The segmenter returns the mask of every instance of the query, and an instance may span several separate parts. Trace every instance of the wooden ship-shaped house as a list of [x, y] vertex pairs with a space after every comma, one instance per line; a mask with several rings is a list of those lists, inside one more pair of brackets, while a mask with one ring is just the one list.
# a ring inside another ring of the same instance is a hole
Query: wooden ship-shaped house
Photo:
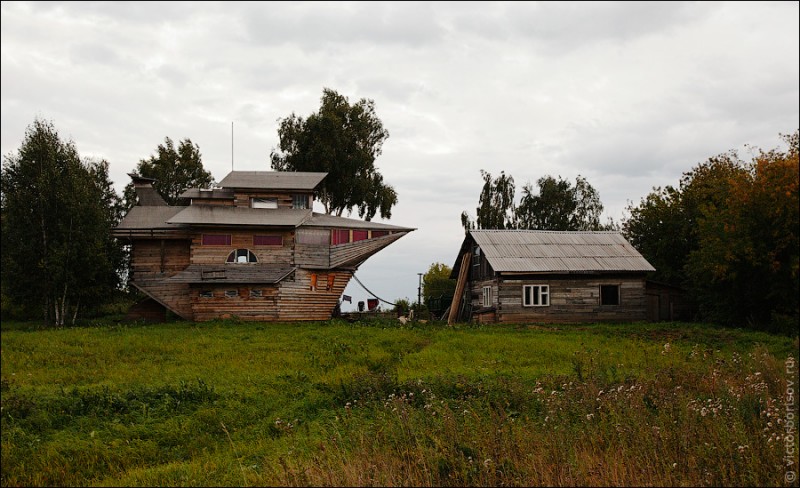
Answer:
[[131, 174], [138, 200], [114, 230], [114, 235], [131, 245], [129, 284], [142, 292], [147, 298], [134, 305], [127, 316], [134, 319], [163, 320], [168, 310], [187, 320], [201, 321], [234, 316], [244, 320], [273, 321], [328, 320], [338, 305], [340, 297], [357, 268], [368, 258], [414, 229], [312, 212], [315, 192], [327, 173], [259, 171], [232, 171], [213, 189], [189, 189], [180, 196], [180, 205], [168, 205], [153, 187], [154, 180]]

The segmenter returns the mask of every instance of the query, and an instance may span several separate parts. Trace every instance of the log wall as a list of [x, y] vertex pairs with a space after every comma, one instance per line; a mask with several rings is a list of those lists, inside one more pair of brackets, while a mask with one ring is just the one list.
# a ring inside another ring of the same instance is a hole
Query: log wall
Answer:
[[[616, 322], [647, 321], [647, 298], [645, 294], [645, 278], [636, 276], [618, 276], [602, 275], [565, 277], [561, 276], [539, 277], [509, 277], [501, 275], [493, 293], [496, 306], [496, 321], [504, 323], [572, 323], [605, 321]], [[523, 307], [523, 285], [549, 285], [550, 305], [543, 307]], [[600, 305], [600, 285], [619, 285], [620, 297], [620, 305]], [[492, 283], [487, 281], [471, 282], [470, 292], [474, 311], [482, 307], [482, 287]]]
[[[256, 255], [259, 263], [285, 264], [290, 265], [293, 260], [294, 231], [287, 231], [229, 232], [216, 230], [196, 233], [191, 242], [191, 264], [209, 264], [220, 265], [225, 264], [230, 253], [237, 249], [248, 249]], [[231, 246], [202, 245], [202, 233], [209, 234], [231, 234]], [[253, 235], [279, 235], [283, 235], [283, 246], [253, 246]]]

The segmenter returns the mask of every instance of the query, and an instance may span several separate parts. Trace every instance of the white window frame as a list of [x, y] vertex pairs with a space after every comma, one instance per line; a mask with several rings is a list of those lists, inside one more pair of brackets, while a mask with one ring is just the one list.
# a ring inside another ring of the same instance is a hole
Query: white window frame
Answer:
[[490, 286], [484, 286], [482, 292], [483, 290], [483, 307], [491, 307], [493, 303], [492, 300], [492, 287]]
[[[535, 285], [523, 285], [522, 296], [522, 302], [524, 307], [546, 307], [550, 306], [550, 294], [549, 285], [537, 284]], [[538, 288], [538, 294], [533, 290]], [[526, 303], [528, 298], [530, 298], [530, 303]], [[530, 292], [526, 292], [529, 288]]]
[[225, 293], [225, 298], [236, 298], [240, 295], [239, 294], [238, 290], [226, 290]]
[[251, 208], [278, 209], [278, 198], [251, 198]]

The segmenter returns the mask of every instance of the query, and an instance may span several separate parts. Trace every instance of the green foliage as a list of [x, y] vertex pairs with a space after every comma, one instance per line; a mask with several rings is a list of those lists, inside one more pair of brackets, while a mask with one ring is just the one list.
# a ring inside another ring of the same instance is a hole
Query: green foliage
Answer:
[[279, 171], [322, 172], [328, 173], [321, 186], [320, 200], [323, 204], [326, 212], [341, 216], [346, 209], [350, 213], [355, 206], [359, 215], [369, 222], [378, 212], [382, 218], [391, 218], [391, 208], [398, 202], [396, 190], [391, 186], [386, 184], [375, 166], [375, 159], [381, 154], [383, 142], [390, 136], [375, 112], [374, 100], [362, 99], [353, 104], [345, 97], [330, 89], [324, 88], [319, 112], [311, 114], [305, 119], [293, 113], [280, 121], [278, 150], [273, 149], [270, 155], [272, 168]]
[[395, 304], [394, 311], [398, 316], [407, 316], [409, 311], [411, 308], [411, 303], [409, 299], [405, 298], [400, 298], [395, 300]]
[[62, 326], [86, 309], [106, 303], [119, 284], [124, 255], [120, 245], [111, 237], [111, 230], [118, 221], [120, 213], [119, 200], [108, 178], [108, 163], [104, 161], [81, 161], [74, 143], [62, 141], [52, 123], [37, 119], [26, 131], [25, 137], [18, 152], [4, 158], [2, 177], [2, 277], [3, 295], [30, 313], [42, 314], [47, 324]]
[[523, 188], [523, 195], [519, 204], [515, 211], [519, 229], [568, 231], [589, 230], [601, 230], [599, 219], [603, 209], [598, 192], [589, 184], [587, 180], [579, 175], [574, 186], [568, 181], [561, 178], [556, 179], [551, 176], [546, 176], [537, 180], [538, 194], [535, 194], [532, 185], [526, 184]]
[[798, 215], [798, 132], [784, 137], [788, 150], [759, 151], [750, 163], [743, 162], [734, 150], [711, 158], [683, 175], [679, 188], [656, 189], [636, 206], [629, 206], [630, 217], [623, 223], [623, 231], [632, 244], [657, 268], [656, 279], [688, 288], [705, 320], [790, 332], [798, 326], [798, 229], [800, 222]]
[[455, 280], [449, 278], [453, 270], [447, 265], [438, 262], [431, 264], [427, 272], [423, 275], [422, 279], [423, 287], [422, 292], [423, 298], [426, 303], [431, 299], [446, 296], [452, 297], [455, 290]]
[[[166, 137], [163, 144], [159, 144], [155, 155], [151, 155], [147, 160], [140, 160], [134, 172], [143, 177], [155, 179], [154, 187], [169, 205], [176, 205], [180, 194], [190, 188], [210, 188], [213, 182], [212, 174], [205, 170], [203, 166], [201, 153], [197, 144], [193, 144], [189, 138], [180, 141], [177, 150], [171, 138]], [[135, 190], [132, 182], [127, 184], [124, 191], [125, 208], [129, 209], [136, 204]]]
[[157, 326], [130, 326], [110, 322], [96, 327], [53, 330], [3, 326], [0, 410], [2, 453], [0, 472], [3, 486], [164, 486], [417, 485], [421, 486], [658, 485], [777, 485], [783, 483], [785, 446], [782, 436], [787, 367], [796, 362], [797, 340], [775, 335], [696, 324], [594, 324], [545, 328], [529, 326], [455, 327], [428, 325], [411, 328], [375, 323], [345, 322], [265, 324], [224, 321], [196, 324], [183, 322]]
[[589, 230], [614, 230], [616, 226], [611, 219], [606, 226], [599, 224], [603, 208], [598, 192], [580, 174], [576, 179], [575, 185], [559, 177], [546, 176], [537, 180], [538, 194], [530, 183], [525, 185], [519, 204], [515, 206], [514, 199], [515, 190], [513, 177], [507, 176], [502, 171], [500, 176], [493, 180], [488, 172], [481, 170], [484, 182], [477, 210], [477, 221], [473, 222], [466, 211], [461, 214], [461, 223], [466, 231], [474, 229], [521, 229], [566, 231]]

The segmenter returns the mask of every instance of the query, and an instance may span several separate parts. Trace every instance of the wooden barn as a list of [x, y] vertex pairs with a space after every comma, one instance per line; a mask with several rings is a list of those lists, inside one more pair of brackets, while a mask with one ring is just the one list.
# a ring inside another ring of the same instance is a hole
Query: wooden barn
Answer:
[[179, 206], [168, 206], [152, 186], [155, 180], [131, 175], [137, 195], [137, 202], [114, 230], [114, 236], [130, 243], [131, 255], [129, 283], [149, 297], [131, 308], [128, 315], [132, 319], [163, 320], [168, 310], [187, 320], [201, 321], [234, 316], [244, 320], [273, 321], [325, 320], [331, 317], [347, 284], [359, 266], [368, 258], [414, 229], [317, 213], [312, 210], [316, 189], [327, 173], [256, 171], [232, 171], [213, 189], [190, 189], [182, 194]]
[[451, 309], [450, 320], [458, 317], [484, 323], [570, 323], [608, 321], [621, 322], [648, 320], [648, 300], [646, 294], [646, 274], [655, 270], [619, 232], [568, 232], [513, 230], [473, 230], [466, 235], [453, 268], [451, 278], [457, 278], [456, 298]]

